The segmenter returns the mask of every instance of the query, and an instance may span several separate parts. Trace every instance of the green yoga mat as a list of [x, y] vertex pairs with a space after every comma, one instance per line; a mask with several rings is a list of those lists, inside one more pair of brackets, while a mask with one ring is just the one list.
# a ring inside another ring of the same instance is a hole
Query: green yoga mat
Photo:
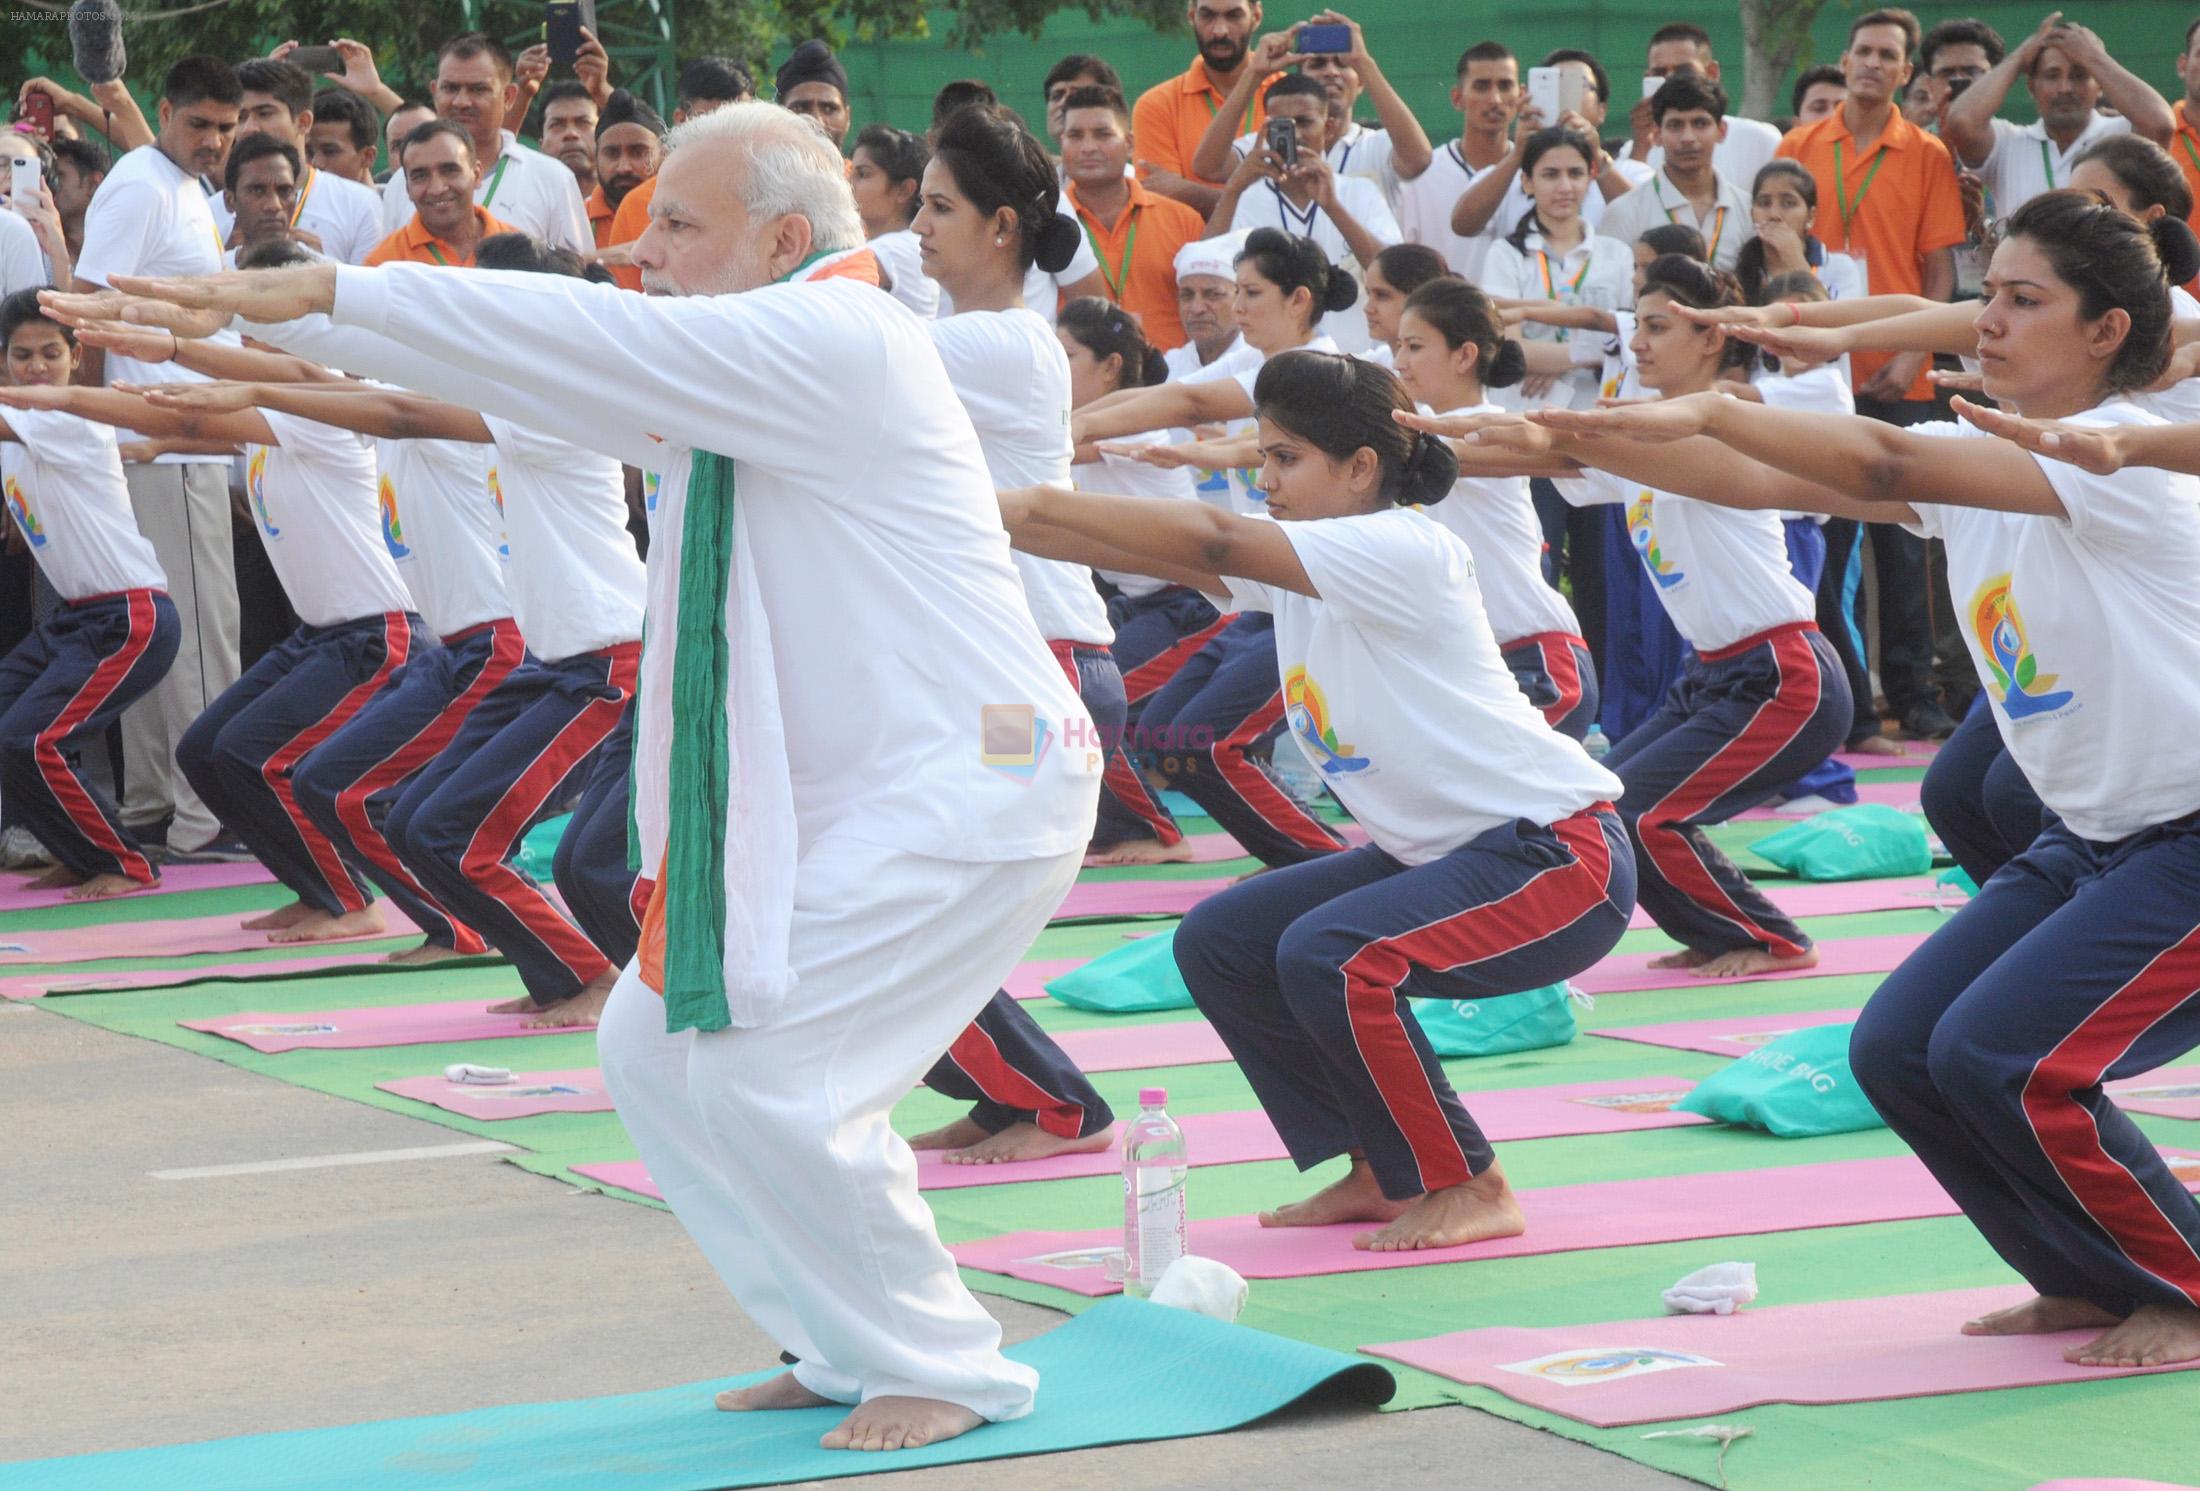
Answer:
[[715, 1391], [769, 1377], [769, 1373], [625, 1396], [513, 1407], [36, 1462], [10, 1467], [9, 1482], [54, 1491], [140, 1491], [147, 1487], [220, 1487], [229, 1491], [363, 1491], [386, 1487], [529, 1491], [693, 1491], [770, 1485], [1216, 1433], [1240, 1427], [1319, 1393], [1379, 1407], [1396, 1387], [1389, 1371], [1370, 1361], [1140, 1301], [1114, 1299], [1007, 1353], [1041, 1373], [1039, 1405], [1030, 1416], [927, 1448], [879, 1455], [821, 1450], [816, 1441], [847, 1412], [841, 1407], [733, 1416], [711, 1406]]

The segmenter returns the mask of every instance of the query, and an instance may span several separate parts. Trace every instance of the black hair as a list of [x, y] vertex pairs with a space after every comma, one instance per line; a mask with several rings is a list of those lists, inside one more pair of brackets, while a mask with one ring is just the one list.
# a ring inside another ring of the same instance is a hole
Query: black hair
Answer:
[[[1662, 255], [1646, 268], [1643, 285], [1636, 297], [1637, 308], [1651, 293], [1662, 293], [1675, 302], [1698, 310], [1741, 305], [1743, 300], [1735, 277], [1697, 260], [1675, 255]], [[1720, 371], [1749, 366], [1758, 349], [1731, 336], [1723, 344], [1718, 365]]]
[[255, 58], [236, 65], [235, 74], [241, 91], [267, 94], [283, 104], [293, 117], [311, 111], [315, 81], [304, 69], [288, 61], [269, 58]]
[[512, 78], [515, 67], [514, 58], [504, 43], [485, 33], [477, 31], [463, 34], [446, 41], [436, 50], [435, 61], [438, 71], [442, 61], [449, 57], [468, 60], [487, 55], [508, 82]]
[[2189, 219], [2194, 205], [2193, 193], [2180, 166], [2161, 146], [2138, 135], [2126, 133], [2104, 137], [2078, 155], [2071, 167], [2098, 160], [2138, 202], [2142, 208], [2160, 206], [2170, 218]]
[[675, 93], [676, 102], [682, 109], [701, 101], [724, 103], [753, 97], [755, 84], [752, 73], [739, 60], [724, 56], [707, 56], [691, 60], [680, 68]]
[[1372, 267], [1380, 270], [1384, 279], [1402, 295], [1409, 296], [1428, 282], [1451, 273], [1447, 262], [1440, 252], [1426, 245], [1414, 243], [1398, 243], [1383, 249], [1376, 257]]
[[161, 98], [175, 109], [203, 102], [241, 106], [243, 93], [234, 69], [223, 59], [205, 55], [192, 55], [180, 59], [169, 68], [163, 80]]
[[978, 79], [962, 79], [949, 82], [940, 88], [934, 97], [931, 116], [932, 127], [936, 130], [950, 117], [963, 109], [980, 106], [996, 106], [999, 102], [997, 92], [988, 84]]
[[2200, 244], [2183, 218], [2166, 215], [2144, 226], [2093, 194], [2058, 189], [2027, 200], [2005, 223], [2003, 242], [2025, 237], [2047, 258], [2056, 276], [2078, 293], [2080, 317], [2094, 321], [2112, 309], [2122, 309], [2130, 316], [2131, 328], [2108, 369], [2105, 382], [2109, 392], [2120, 393], [2150, 385], [2167, 367], [2171, 350], [2170, 287], [2200, 274]]
[[[1600, 143], [1587, 132], [1568, 126], [1553, 125], [1531, 133], [1523, 148], [1519, 174], [1523, 183], [1530, 179], [1537, 163], [1544, 154], [1561, 147], [1573, 149], [1578, 153], [1593, 176], [1601, 151]], [[1544, 231], [1539, 209], [1531, 207], [1506, 239], [1517, 252], [1526, 253], [1525, 240], [1529, 233]]]
[[59, 136], [48, 142], [56, 162], [67, 162], [75, 167], [79, 173], [87, 177], [104, 175], [110, 168], [110, 160], [105, 150], [96, 143], [79, 137]]
[[[1752, 203], [1768, 182], [1777, 179], [1791, 182], [1807, 205], [1815, 211], [1819, 199], [1815, 176], [1797, 160], [1781, 158], [1769, 162], [1757, 172], [1750, 189]], [[1764, 245], [1760, 237], [1752, 236], [1742, 245], [1733, 272], [1749, 304], [1764, 304], [1767, 294]], [[1819, 241], [1815, 235], [1807, 232], [1803, 235], [1806, 258]]]
[[1957, 18], [1940, 22], [1925, 32], [1917, 47], [1919, 71], [1930, 73], [1935, 54], [1943, 47], [1957, 45], [1977, 45], [1985, 52], [1989, 66], [1998, 65], [2004, 58], [2006, 51], [2004, 40], [1992, 26], [1977, 18]]
[[1373, 362], [1337, 354], [1296, 350], [1267, 359], [1255, 380], [1253, 395], [1257, 415], [1337, 460], [1348, 459], [1363, 447], [1376, 454], [1382, 475], [1381, 496], [1397, 505], [1433, 504], [1448, 495], [1458, 478], [1457, 459], [1446, 442], [1398, 425], [1393, 415], [1415, 408], [1396, 376]]
[[1837, 66], [1822, 65], [1806, 70], [1798, 76], [1791, 92], [1791, 112], [1800, 115], [1807, 95], [1811, 88], [1828, 83], [1846, 88], [1845, 76]]
[[523, 232], [512, 231], [487, 235], [476, 245], [475, 268], [556, 274], [577, 278], [582, 277], [583, 260], [571, 250], [561, 245], [550, 244]]
[[1644, 231], [1637, 241], [1650, 247], [1654, 256], [1680, 255], [1700, 262], [1708, 260], [1708, 247], [1700, 231], [1692, 225], [1674, 222], [1658, 224]]
[[1460, 55], [1456, 70], [1456, 75], [1463, 78], [1473, 62], [1517, 61], [1515, 55], [1504, 43], [1494, 40], [1484, 40], [1469, 47]]
[[2193, 22], [2189, 23], [2184, 36], [2183, 50], [2189, 54], [2192, 49], [2195, 34], [2200, 32], [2200, 18], [2196, 18]]
[[1904, 32], [1907, 52], [1916, 53], [1921, 39], [1921, 24], [1913, 12], [1899, 7], [1884, 7], [1867, 13], [1853, 20], [1848, 31], [1848, 44], [1852, 46], [1858, 31], [1876, 26], [1892, 26]]
[[1017, 117], [998, 106], [977, 105], [954, 112], [940, 128], [933, 155], [951, 174], [959, 190], [981, 213], [989, 217], [1006, 206], [1017, 215], [1019, 265], [1027, 270], [1035, 263], [1049, 274], [1069, 266], [1081, 241], [1079, 225], [1059, 212], [1060, 186], [1050, 156]]
[[1646, 49], [1674, 41], [1689, 41], [1708, 54], [1713, 49], [1712, 37], [1702, 26], [1685, 22], [1674, 22], [1660, 26], [1650, 37]]
[[1651, 112], [1654, 120], [1660, 123], [1669, 112], [1699, 110], [1710, 114], [1716, 120], [1724, 120], [1729, 106], [1728, 96], [1722, 85], [1696, 70], [1677, 72], [1666, 79], [1651, 99]]
[[1277, 79], [1265, 94], [1266, 99], [1295, 96], [1310, 96], [1322, 100], [1326, 111], [1328, 88], [1318, 79], [1303, 74], [1287, 73]]
[[1485, 389], [1509, 387], [1520, 382], [1527, 373], [1525, 351], [1520, 342], [1507, 336], [1494, 302], [1481, 288], [1459, 278], [1449, 276], [1426, 283], [1410, 295], [1404, 308], [1430, 326], [1455, 350], [1471, 343], [1479, 349], [1475, 375]]
[[1059, 331], [1075, 338], [1099, 362], [1116, 355], [1122, 358], [1121, 388], [1153, 387], [1169, 377], [1164, 354], [1150, 344], [1135, 319], [1115, 303], [1101, 297], [1079, 297], [1062, 308], [1056, 325]]
[[1752, 299], [1752, 303], [1761, 305], [1786, 300], [1813, 302], [1822, 302], [1831, 299], [1820, 279], [1809, 270], [1783, 272], [1764, 281], [1761, 286], [1761, 295]]
[[40, 289], [34, 287], [19, 290], [0, 299], [0, 349], [4, 349], [18, 329], [32, 321], [43, 320], [52, 325], [71, 346], [76, 345], [75, 331], [45, 312], [39, 300]]
[[316, 256], [302, 245], [288, 238], [272, 238], [237, 250], [236, 265], [241, 270], [254, 270], [284, 268], [316, 263]]
[[1074, 88], [1064, 96], [1061, 107], [1065, 118], [1068, 112], [1079, 109], [1105, 108], [1114, 113], [1128, 127], [1130, 110], [1124, 95], [1118, 87], [1096, 84], [1085, 84]]
[[904, 181], [920, 182], [932, 153], [921, 135], [884, 124], [873, 124], [864, 127], [856, 136], [853, 148], [864, 152], [894, 185]]
[[1057, 83], [1081, 77], [1098, 79], [1101, 86], [1115, 87], [1120, 93], [1122, 86], [1120, 75], [1111, 64], [1099, 56], [1083, 53], [1073, 53], [1062, 58], [1050, 68], [1043, 79], [1042, 94], [1050, 94]]
[[1311, 295], [1310, 325], [1317, 324], [1325, 313], [1347, 310], [1358, 300], [1358, 284], [1344, 268], [1331, 265], [1323, 249], [1311, 239], [1288, 234], [1279, 229], [1262, 227], [1253, 231], [1232, 261], [1238, 265], [1250, 261], [1262, 277], [1273, 283], [1286, 298], [1302, 288]]
[[572, 98], [584, 98], [594, 104], [594, 97], [585, 83], [576, 78], [554, 80], [537, 95], [536, 105], [540, 112], [537, 117], [546, 119], [549, 105]]
[[354, 151], [368, 151], [376, 145], [382, 122], [373, 107], [348, 90], [338, 87], [324, 88], [312, 97], [312, 110], [316, 124], [339, 123], [344, 125]]
[[303, 164], [299, 151], [293, 146], [266, 133], [256, 133], [235, 141], [224, 164], [223, 187], [232, 193], [236, 190], [242, 170], [246, 165], [268, 157], [279, 157], [288, 161], [295, 179], [302, 179]]
[[1590, 52], [1576, 48], [1558, 48], [1547, 54], [1540, 65], [1553, 68], [1564, 62], [1573, 61], [1584, 63], [1591, 72], [1597, 96], [1600, 102], [1608, 103], [1611, 96], [1611, 87], [1608, 73], [1599, 60]]
[[476, 158], [472, 137], [463, 127], [448, 119], [437, 117], [421, 123], [410, 130], [397, 142], [395, 151], [396, 163], [401, 169], [406, 150], [438, 136], [447, 135], [462, 142], [470, 159]]

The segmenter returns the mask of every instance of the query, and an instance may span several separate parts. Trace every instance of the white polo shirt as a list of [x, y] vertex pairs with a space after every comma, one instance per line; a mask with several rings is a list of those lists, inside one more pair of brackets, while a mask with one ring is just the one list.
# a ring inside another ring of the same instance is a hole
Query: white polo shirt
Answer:
[[1995, 215], [2005, 218], [2037, 194], [2070, 186], [2071, 163], [2090, 146], [2106, 137], [2130, 132], [2128, 118], [2096, 113], [2068, 149], [2060, 149], [2053, 143], [2042, 120], [2023, 126], [1998, 118], [1992, 121], [1993, 143], [1984, 161], [1974, 167], [1991, 198]]
[[[383, 203], [372, 189], [308, 165], [299, 187], [300, 199], [292, 225], [320, 238], [322, 256], [336, 262], [358, 264], [387, 236], [381, 226]], [[234, 216], [221, 193], [208, 198], [209, 209], [223, 243], [227, 243], [234, 225]]]
[[[1542, 236], [1532, 231], [1524, 237], [1524, 251], [1503, 240], [1493, 245], [1484, 263], [1479, 284], [1491, 297], [1545, 300], [1615, 312], [1631, 303], [1634, 265], [1632, 247], [1596, 233], [1586, 234], [1573, 248], [1554, 258], [1546, 253]], [[1568, 372], [1535, 407], [1593, 407], [1598, 393], [1596, 377], [1584, 371]], [[1523, 341], [1572, 341], [1568, 329], [1525, 321], [1519, 329]], [[1501, 390], [1497, 403], [1512, 408], [1529, 407], [1515, 389]]]
[[1749, 191], [1714, 171], [1715, 188], [1712, 209], [1701, 215], [1661, 171], [1635, 190], [1606, 204], [1597, 232], [1632, 247], [1649, 228], [1670, 222], [1697, 228], [1704, 240], [1711, 263], [1720, 270], [1733, 271], [1743, 244], [1754, 236]]
[[[556, 159], [521, 145], [512, 131], [503, 130], [503, 152], [497, 161], [486, 162], [473, 198], [506, 225], [585, 256], [595, 251], [584, 203], [571, 170]], [[405, 173], [400, 168], [384, 183], [382, 199], [382, 238], [404, 227], [415, 211], [405, 188]]]
[[[1738, 185], [1746, 195], [1753, 187], [1757, 173], [1776, 156], [1782, 133], [1767, 122], [1731, 115], [1727, 115], [1727, 137], [1714, 148], [1713, 167], [1716, 172]], [[1647, 163], [1662, 172], [1664, 154], [1661, 146], [1653, 146]]]
[[1429, 168], [1414, 180], [1399, 184], [1397, 217], [1405, 239], [1440, 251], [1453, 272], [1477, 284], [1490, 246], [1508, 235], [1532, 205], [1516, 181], [1483, 231], [1467, 238], [1451, 231], [1452, 210], [1467, 189], [1496, 166], [1476, 168], [1467, 163], [1456, 138], [1437, 148]]
[[[1335, 220], [1315, 202], [1300, 209], [1272, 182], [1261, 182], [1240, 194], [1229, 230], [1241, 233], [1268, 226], [1312, 241], [1321, 248], [1331, 264], [1345, 269], [1357, 281], [1363, 281], [1365, 272]], [[1403, 234], [1379, 186], [1357, 176], [1338, 176], [1335, 184], [1340, 206], [1384, 247], [1403, 241]], [[1345, 310], [1326, 312], [1319, 323], [1321, 331], [1347, 353], [1363, 350], [1370, 342], [1363, 307], [1356, 303]]]

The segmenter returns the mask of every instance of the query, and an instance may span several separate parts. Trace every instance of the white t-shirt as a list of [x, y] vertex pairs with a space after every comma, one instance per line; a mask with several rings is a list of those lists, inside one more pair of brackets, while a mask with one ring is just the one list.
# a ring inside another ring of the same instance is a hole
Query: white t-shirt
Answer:
[[[1074, 465], [1071, 472], [1071, 483], [1077, 490], [1119, 495], [1190, 500], [1197, 500], [1192, 472], [1184, 468], [1161, 468], [1133, 459], [1103, 451], [1099, 462]], [[1103, 570], [1094, 571], [1127, 596], [1135, 598], [1147, 597], [1170, 587], [1173, 582], [1138, 573]]]
[[[1241, 335], [1234, 334], [1231, 343], [1216, 357], [1215, 363], [1201, 364], [1197, 347], [1188, 342], [1163, 354], [1169, 382], [1185, 382], [1206, 367], [1216, 365], [1239, 353], [1246, 346]], [[1227, 509], [1231, 507], [1231, 483], [1228, 471], [1195, 469], [1189, 473], [1193, 478], [1195, 495], [1212, 504]], [[1192, 431], [1179, 429], [1168, 432], [1172, 443], [1187, 443], [1195, 438]]]
[[[510, 129], [502, 132], [503, 153], [498, 160], [486, 162], [474, 195], [475, 201], [508, 226], [585, 256], [594, 253], [594, 239], [574, 174], [561, 161], [520, 144]], [[406, 191], [404, 170], [397, 169], [383, 186], [381, 211], [382, 237], [399, 231], [416, 211]]]
[[[1050, 273], [1034, 264], [1026, 271], [1023, 293], [1026, 308], [1036, 314], [1051, 328], [1056, 322], [1059, 302], [1068, 287], [1098, 272], [1099, 262], [1075, 214], [1064, 208], [1057, 211], [1078, 228], [1076, 252], [1069, 264], [1059, 272]], [[945, 319], [956, 314], [951, 297], [942, 286], [937, 291], [936, 318]]]
[[69, 602], [134, 589], [167, 589], [167, 580], [151, 546], [137, 526], [113, 427], [54, 410], [6, 409], [0, 418], [14, 437], [0, 442], [0, 499], [35, 562], [58, 593]]
[[1998, 118], [1992, 121], [1993, 143], [1984, 161], [1973, 167], [1990, 196], [1994, 215], [2006, 218], [2034, 196], [2070, 185], [2071, 162], [2102, 138], [2130, 132], [2128, 118], [2096, 113], [2066, 151], [2055, 146], [2041, 120], [2023, 126]]
[[49, 268], [35, 234], [26, 221], [10, 209], [0, 209], [0, 297], [31, 289], [45, 288], [49, 281]]
[[1596, 232], [1632, 247], [1649, 228], [1672, 222], [1696, 228], [1703, 238], [1711, 262], [1719, 269], [1732, 272], [1744, 243], [1754, 235], [1748, 190], [1715, 171], [1715, 199], [1710, 213], [1699, 215], [1687, 198], [1660, 173], [1627, 194], [1608, 203]]
[[[1532, 231], [1525, 236], [1525, 252], [1502, 240], [1491, 246], [1478, 283], [1491, 297], [1554, 300], [1564, 305], [1614, 311], [1631, 304], [1634, 263], [1631, 246], [1600, 235], [1586, 235], [1570, 251], [1546, 261], [1543, 236]], [[1501, 390], [1497, 402], [1505, 407], [1593, 407], [1597, 396], [1596, 379], [1584, 371], [1568, 373], [1537, 404], [1529, 406], [1516, 389]], [[1569, 329], [1525, 321], [1518, 330], [1524, 341], [1571, 341]]]
[[[1921, 531], [1946, 542], [1950, 586], [1962, 631], [2009, 749], [2047, 806], [2082, 838], [2109, 843], [2200, 810], [2200, 776], [2191, 743], [2200, 737], [2200, 694], [2190, 686], [2200, 664], [2200, 478], [2137, 466], [2102, 478], [2060, 461], [2035, 458], [2068, 511], [2064, 519], [1917, 503]], [[2161, 420], [2120, 399], [2073, 418], [2083, 425], [2153, 425]], [[1954, 438], [1985, 437], [1969, 424], [1933, 423], [1914, 427], [1918, 432]]]
[[1778, 626], [1815, 620], [1815, 598], [1790, 572], [1782, 515], [1776, 512], [1736, 510], [1669, 493], [1593, 469], [1585, 469], [1579, 477], [1558, 480], [1559, 493], [1575, 505], [1625, 504], [1631, 540], [1678, 632], [1700, 653], [1722, 650]]
[[489, 447], [472, 442], [422, 439], [378, 439], [378, 505], [382, 538], [427, 627], [441, 639], [514, 613], [506, 589], [505, 521], [488, 486]]
[[1580, 366], [1598, 369], [1599, 397], [1629, 399], [1643, 397], [1647, 391], [1640, 382], [1631, 345], [1635, 327], [1634, 312], [1614, 311], [1615, 330], [1608, 334], [1587, 333], [1574, 336], [1569, 342], [1570, 356]]
[[[1178, 381], [1190, 383], [1227, 379], [1236, 382], [1251, 404], [1259, 373], [1269, 355], [1241, 340], [1230, 351], [1205, 367], [1188, 374]], [[1257, 484], [1258, 468], [1232, 468], [1223, 473], [1228, 489], [1219, 505], [1244, 515], [1267, 516], [1267, 503]], [[1225, 438], [1252, 434], [1257, 431], [1257, 419], [1250, 415], [1225, 424]], [[1336, 353], [1340, 350], [1330, 338], [1321, 334], [1298, 350]], [[1204, 500], [1215, 501], [1215, 496], [1204, 483], [1199, 491]]]
[[501, 514], [511, 557], [505, 580], [512, 613], [536, 658], [556, 661], [641, 639], [646, 572], [628, 530], [623, 470], [616, 459], [493, 416], [484, 416], [495, 443], [487, 478], [491, 498]]
[[[1545, 581], [1541, 563], [1545, 539], [1524, 477], [1463, 476], [1445, 500], [1425, 510], [1441, 525], [1463, 540], [1473, 557], [1483, 604], [1491, 628], [1501, 647], [1544, 632], [1580, 635], [1580, 623], [1563, 595]], [[1451, 412], [1467, 414], [1498, 412], [1501, 406], [1489, 402]]]
[[942, 292], [938, 283], [923, 273], [918, 240], [910, 229], [888, 231], [870, 239], [867, 244], [890, 281], [890, 294], [920, 317], [929, 320], [937, 314]]
[[1436, 150], [1429, 168], [1412, 181], [1401, 183], [1398, 190], [1398, 219], [1406, 240], [1426, 245], [1441, 252], [1453, 272], [1479, 285], [1484, 260], [1492, 245], [1508, 235], [1532, 205], [1516, 181], [1483, 231], [1467, 238], [1451, 231], [1452, 212], [1462, 194], [1493, 167], [1474, 168], [1466, 163], [1458, 140], [1451, 140]]
[[[952, 387], [975, 427], [988, 472], [997, 490], [1037, 485], [1068, 486], [1071, 479], [1070, 378], [1066, 354], [1048, 323], [1027, 309], [994, 313], [976, 312], [938, 319], [929, 328]], [[1013, 556], [1042, 639], [1108, 646], [1115, 636], [1087, 566], [1033, 556], [1017, 549]]]
[[[2159, 391], [2134, 392], [2125, 397], [2137, 407], [2173, 423], [2200, 423], [2200, 378], [2187, 378]], [[2200, 302], [2181, 287], [2172, 286], [2169, 293], [2173, 318], [2181, 320], [2200, 319]]]
[[[359, 264], [388, 235], [382, 226], [383, 203], [372, 188], [309, 166], [299, 188], [302, 199], [294, 219], [294, 226], [320, 237], [323, 257], [337, 262]], [[222, 241], [227, 243], [235, 220], [221, 193], [208, 198], [209, 210]]]
[[[1295, 236], [1310, 238], [1321, 248], [1331, 264], [1345, 269], [1357, 281], [1363, 281], [1365, 272], [1333, 219], [1315, 203], [1300, 210], [1272, 181], [1256, 184], [1239, 196], [1230, 230], [1241, 233], [1264, 227], [1276, 228]], [[1335, 184], [1340, 206], [1384, 247], [1403, 241], [1403, 235], [1379, 187], [1357, 176], [1339, 176]], [[1345, 352], [1359, 351], [1370, 343], [1363, 307], [1357, 303], [1345, 310], [1328, 312], [1322, 317], [1319, 328]]]
[[1618, 796], [1619, 780], [1546, 724], [1503, 663], [1483, 610], [1473, 558], [1463, 543], [1418, 509], [1404, 508], [1364, 516], [1279, 523], [1319, 594], [1319, 599], [1235, 577], [1227, 580], [1236, 607], [1273, 613], [1287, 726], [1307, 759], [1379, 847], [1409, 865], [1430, 863], [1500, 824], [1524, 819], [1543, 826]]
[[[186, 277], [217, 273], [223, 268], [223, 246], [198, 179], [180, 168], [153, 144], [125, 152], [104, 178], [86, 210], [82, 248], [74, 269], [77, 277], [105, 287], [116, 274]], [[203, 381], [199, 375], [173, 362], [146, 363], [110, 352], [104, 362], [105, 379], [138, 384]], [[216, 459], [201, 455], [163, 455], [160, 463], [205, 462]], [[220, 333], [234, 345], [233, 333]]]
[[308, 625], [320, 627], [416, 608], [381, 534], [377, 497], [378, 475], [373, 441], [356, 433], [285, 413], [260, 411], [280, 444], [246, 446], [246, 493], [249, 508], [265, 549], [295, 613]]
[[[1753, 187], [1757, 173], [1776, 156], [1782, 133], [1767, 122], [1730, 115], [1725, 120], [1728, 127], [1726, 138], [1714, 148], [1713, 167], [1716, 172], [1739, 187], [1746, 195]], [[1664, 159], [1662, 147], [1654, 145], [1647, 159], [1652, 168], [1662, 170]]]

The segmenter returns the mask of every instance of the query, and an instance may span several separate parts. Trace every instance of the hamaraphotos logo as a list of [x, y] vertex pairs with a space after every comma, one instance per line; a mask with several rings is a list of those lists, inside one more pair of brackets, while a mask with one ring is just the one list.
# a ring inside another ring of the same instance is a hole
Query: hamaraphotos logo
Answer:
[[1023, 781], [1031, 780], [1053, 746], [1054, 731], [1029, 703], [981, 706], [981, 763], [990, 770]]

